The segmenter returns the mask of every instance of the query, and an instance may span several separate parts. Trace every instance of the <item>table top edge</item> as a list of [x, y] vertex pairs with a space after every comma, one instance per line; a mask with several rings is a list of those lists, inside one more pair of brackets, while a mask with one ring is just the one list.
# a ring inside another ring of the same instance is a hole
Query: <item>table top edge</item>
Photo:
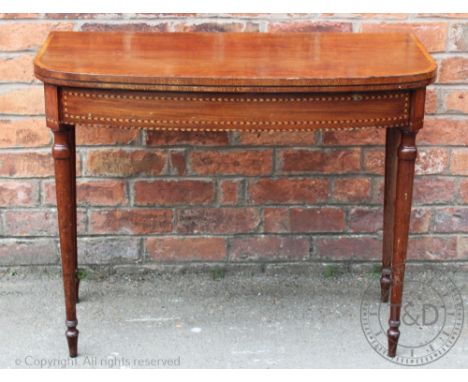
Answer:
[[[58, 35], [86, 33], [112, 34], [116, 35], [124, 32], [92, 32], [52, 31], [38, 52], [34, 60], [34, 75], [43, 82], [58, 86], [73, 87], [119, 88], [140, 90], [145, 89], [158, 91], [170, 88], [176, 89], [180, 88], [186, 91], [192, 88], [199, 91], [205, 88], [228, 92], [232, 88], [235, 93], [240, 88], [246, 89], [250, 88], [260, 92], [264, 91], [268, 92], [269, 88], [284, 89], [288, 91], [305, 91], [309, 88], [314, 91], [324, 90], [329, 91], [351, 90], [362, 87], [378, 90], [382, 88], [395, 89], [402, 89], [424, 87], [435, 81], [437, 70], [437, 65], [418, 38], [412, 33], [393, 32], [389, 33], [368, 33], [368, 35], [403, 35], [410, 36], [426, 60], [427, 65], [424, 69], [400, 75], [387, 76], [357, 77], [353, 78], [347, 77], [324, 78], [314, 77], [286, 77], [282, 78], [274, 77], [224, 77], [223, 78], [206, 76], [202, 77], [180, 77], [162, 76], [158, 77], [106, 75], [87, 73], [76, 73], [57, 70], [46, 65], [42, 62], [42, 58], [54, 36]], [[226, 32], [225, 35], [266, 35], [261, 32]], [[211, 32], [169, 32], [173, 34], [215, 34]], [[276, 35], [288, 36], [295, 35], [311, 35], [311, 33], [291, 33], [276, 33]], [[132, 32], [132, 34], [146, 35], [157, 34], [148, 32]], [[343, 33], [324, 33], [330, 35]]]

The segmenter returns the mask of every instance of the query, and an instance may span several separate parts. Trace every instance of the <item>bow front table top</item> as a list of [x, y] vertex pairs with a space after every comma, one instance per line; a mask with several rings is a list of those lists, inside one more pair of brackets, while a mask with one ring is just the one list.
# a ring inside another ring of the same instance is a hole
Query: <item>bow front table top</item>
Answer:
[[198, 131], [312, 131], [316, 129], [345, 129], [386, 128], [384, 219], [381, 295], [382, 302], [391, 301], [388, 335], [388, 356], [396, 357], [399, 334], [400, 313], [407, 248], [415, 161], [417, 154], [416, 135], [423, 125], [426, 86], [434, 80], [437, 66], [414, 35], [399, 33], [356, 34], [350, 33], [144, 33], [122, 32], [52, 32], [36, 57], [34, 67], [36, 77], [44, 82], [46, 122], [54, 134], [53, 155], [54, 159], [60, 242], [66, 306], [66, 336], [71, 357], [77, 356], [78, 335], [76, 309], [78, 298], [76, 208], [75, 131], [77, 125], [95, 125], [104, 128]]

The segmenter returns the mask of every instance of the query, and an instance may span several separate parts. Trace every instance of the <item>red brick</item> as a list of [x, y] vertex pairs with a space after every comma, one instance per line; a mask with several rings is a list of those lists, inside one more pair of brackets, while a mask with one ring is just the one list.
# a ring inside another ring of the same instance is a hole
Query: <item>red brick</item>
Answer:
[[384, 167], [385, 151], [383, 147], [379, 149], [375, 149], [369, 150], [364, 151], [363, 156], [364, 154], [364, 161], [363, 168], [365, 172], [375, 174], [384, 175]]
[[65, 23], [61, 22], [55, 23], [47, 22], [35, 23], [29, 23], [15, 22], [13, 23], [2, 23], [0, 26], [0, 50], [7, 51], [18, 51], [39, 48], [45, 40], [49, 32], [53, 30], [73, 30], [73, 23]]
[[124, 144], [133, 144], [138, 140], [139, 134], [139, 129], [121, 129], [97, 127], [93, 126], [79, 125], [76, 128], [76, 140], [78, 145], [101, 145]]
[[34, 55], [24, 54], [18, 56], [0, 59], [0, 82], [24, 82], [29, 83], [34, 80], [33, 67], [33, 63]]
[[405, 13], [361, 13], [357, 14], [360, 19], [383, 19], [402, 20], [407, 19], [409, 14]]
[[438, 101], [437, 92], [436, 90], [432, 88], [428, 88], [426, 92], [425, 111], [426, 114], [433, 114], [437, 113], [438, 109]]
[[239, 136], [239, 143], [246, 145], [277, 146], [298, 145], [296, 146], [312, 145], [316, 143], [316, 137], [314, 132], [242, 132]]
[[321, 259], [338, 260], [377, 260], [381, 258], [382, 246], [381, 240], [375, 237], [361, 236], [329, 236], [327, 237], [320, 237], [314, 238], [314, 244], [317, 257]]
[[434, 229], [435, 232], [444, 232], [448, 233], [459, 232], [468, 232], [468, 207], [447, 207], [445, 208], [439, 208], [435, 210]]
[[[7, 210], [4, 215], [5, 223], [4, 232], [6, 236], [56, 236], [58, 233], [58, 225], [57, 214], [55, 210], [17, 209], [19, 210]], [[78, 227], [78, 233], [81, 234], [85, 232], [86, 216], [84, 212], [78, 211], [77, 217]]]
[[40, 118], [27, 118], [29, 119], [11, 120], [0, 120], [0, 147], [35, 147], [48, 146], [51, 142], [51, 136], [50, 129], [46, 127], [44, 119]]
[[89, 151], [87, 159], [87, 175], [114, 176], [155, 175], [161, 175], [166, 168], [166, 155], [162, 152], [143, 150], [104, 149], [99, 150]]
[[404, 13], [323, 13], [319, 16], [324, 18], [351, 19], [395, 19], [400, 20], [408, 18], [408, 14]]
[[325, 131], [323, 133], [323, 144], [326, 145], [340, 146], [357, 145], [385, 145], [385, 129], [359, 129], [357, 130]]
[[279, 236], [255, 236], [251, 237], [237, 237], [233, 238], [230, 248], [229, 255], [229, 259], [232, 261], [290, 261], [304, 260], [309, 257], [310, 245], [308, 239], [303, 237]]
[[56, 245], [54, 239], [45, 239], [36, 238], [32, 239], [0, 239], [0, 266], [32, 265], [57, 264], [58, 260]]
[[154, 234], [167, 233], [172, 231], [172, 225], [173, 215], [171, 210], [158, 210], [136, 209], [131, 210], [116, 209], [112, 210], [91, 210], [89, 228], [91, 234], [124, 234], [135, 235]]
[[146, 145], [151, 146], [177, 146], [184, 145], [203, 146], [221, 146], [229, 144], [229, 137], [227, 132], [195, 132], [173, 131], [147, 131]]
[[468, 204], [468, 179], [463, 179], [462, 181], [461, 179], [459, 190], [462, 203], [467, 204]]
[[462, 51], [468, 51], [468, 23], [464, 22], [466, 23], [462, 23], [452, 24], [449, 33], [449, 42], [448, 46], [449, 50]]
[[[449, 159], [448, 150], [441, 148], [424, 148], [422, 149], [418, 149], [418, 156], [416, 162], [416, 173], [420, 175], [427, 174], [439, 174], [445, 172], [448, 166]], [[364, 151], [364, 170], [369, 173], [383, 175], [384, 171], [384, 148], [380, 149], [375, 149]]]
[[432, 210], [428, 208], [424, 208], [418, 207], [414, 208], [413, 206], [410, 221], [410, 233], [424, 233], [429, 231], [432, 221]]
[[468, 13], [419, 13], [415, 16], [420, 17], [439, 18], [451, 18], [455, 19], [459, 18], [463, 19], [468, 18]]
[[353, 208], [349, 211], [349, 227], [351, 232], [358, 233], [376, 233], [383, 230], [383, 209], [380, 207], [371, 208], [365, 207], [357, 207]]
[[435, 237], [431, 235], [429, 236], [413, 236], [409, 238], [407, 256], [409, 260], [428, 260], [439, 261], [452, 260], [457, 258], [457, 238], [452, 236], [444, 237]]
[[460, 260], [464, 260], [468, 259], [468, 236], [459, 236], [457, 240], [457, 259]]
[[281, 171], [288, 173], [309, 173], [313, 172], [320, 173], [350, 173], [359, 171], [360, 167], [360, 149], [333, 150], [329, 149], [325, 150], [310, 149], [306, 150], [299, 149], [297, 150], [284, 150], [280, 152], [280, 159], [282, 164]]
[[140, 237], [91, 237], [79, 238], [78, 249], [78, 254], [79, 264], [100, 264], [125, 263], [132, 262], [133, 264], [140, 259]]
[[257, 231], [260, 223], [260, 216], [258, 211], [253, 208], [233, 208], [226, 207], [222, 208], [204, 208], [184, 209], [177, 211], [177, 220], [176, 229], [178, 233], [186, 234], [193, 233], [220, 234], [225, 234], [248, 233]]
[[157, 24], [137, 23], [116, 24], [104, 23], [86, 23], [81, 26], [81, 31], [114, 31], [137, 32], [166, 32], [168, 29], [168, 24], [165, 22]]
[[268, 179], [263, 178], [249, 182], [249, 191], [250, 199], [254, 204], [301, 203], [318, 203], [323, 202], [327, 199], [328, 193], [328, 179], [302, 179], [290, 178]]
[[153, 237], [145, 239], [145, 249], [148, 255], [152, 260], [173, 262], [176, 261], [223, 261], [226, 257], [226, 239], [217, 237], [192, 237]]
[[450, 166], [451, 174], [454, 175], [468, 175], [468, 150], [466, 149], [453, 149], [452, 154]]
[[[245, 27], [244, 23], [236, 22], [216, 22], [194, 23], [181, 22], [174, 25], [174, 29], [178, 32], [240, 32], [244, 31]], [[258, 27], [257, 30], [249, 30], [252, 31], [258, 31]]]
[[220, 192], [219, 197], [219, 201], [221, 205], [235, 205], [239, 202], [240, 196], [241, 180], [230, 180], [226, 179], [219, 182], [219, 188]]
[[344, 230], [345, 226], [345, 214], [342, 209], [333, 207], [323, 207], [319, 208], [265, 208], [264, 213], [264, 232], [285, 233], [292, 232], [296, 233], [327, 232], [339, 232]]
[[423, 149], [418, 149], [418, 156], [416, 162], [416, 174], [420, 175], [435, 174], [440, 174], [446, 172], [449, 162], [449, 154], [447, 150], [442, 148], [425, 148]]
[[439, 73], [437, 81], [439, 83], [468, 83], [468, 74], [467, 76], [468, 68], [468, 58], [462, 57], [453, 56], [443, 59], [440, 66]]
[[[139, 19], [170, 18], [180, 18], [184, 19], [193, 17], [198, 15], [203, 17], [204, 14], [190, 13], [150, 13], [147, 12], [143, 13], [138, 13], [132, 14], [132, 18]], [[230, 15], [228, 14], [224, 14], [223, 12], [223, 17]], [[125, 14], [117, 14], [120, 15], [127, 15]], [[106, 15], [108, 15], [107, 12]]]
[[174, 151], [170, 152], [170, 171], [171, 175], [177, 175], [181, 176], [186, 175], [187, 171], [186, 159], [186, 155], [185, 152], [181, 151]]
[[468, 145], [468, 119], [461, 119], [447, 118], [426, 118], [424, 122], [424, 128], [417, 134], [417, 145], [452, 145], [457, 146], [464, 145]]
[[42, 14], [38, 13], [0, 13], [0, 19], [12, 20], [29, 19], [37, 19], [42, 17]]
[[147, 181], [143, 180], [135, 182], [134, 187], [134, 191], [135, 205], [159, 205], [163, 206], [178, 205], [205, 205], [214, 202], [215, 190], [214, 183], [210, 180], [163, 180]]
[[[360, 233], [376, 233], [382, 231], [383, 227], [383, 207], [372, 208], [362, 207], [358, 207], [350, 210], [349, 215], [349, 227], [351, 232]], [[430, 208], [413, 208], [410, 223], [410, 231], [416, 233], [428, 232], [430, 226], [432, 214]]]
[[48, 177], [53, 175], [54, 173], [53, 161], [50, 152], [0, 152], [0, 176], [13, 177]]
[[384, 179], [383, 177], [379, 177], [374, 180], [374, 184], [372, 197], [371, 204], [374, 204], [383, 205], [384, 199]]
[[119, 13], [46, 13], [45, 16], [48, 19], [60, 19], [58, 20], [64, 19], [68, 20], [69, 19], [77, 19], [81, 20], [86, 19], [122, 19], [125, 14]]
[[[114, 206], [128, 204], [125, 188], [125, 182], [120, 180], [107, 180], [77, 180], [77, 202], [79, 205], [100, 206]], [[43, 185], [44, 204], [56, 205], [55, 182], [48, 182]]]
[[363, 202], [367, 201], [370, 197], [371, 187], [371, 182], [369, 178], [357, 177], [353, 178], [335, 179], [332, 195], [335, 201], [340, 202]]
[[15, 180], [3, 179], [0, 183], [0, 207], [27, 206], [32, 206], [38, 203], [39, 190], [38, 183], [30, 180], [28, 181]]
[[425, 177], [417, 177], [414, 182], [413, 203], [416, 204], [435, 204], [448, 203], [452, 202], [456, 194], [456, 189], [457, 189], [454, 178]]
[[29, 115], [39, 115], [44, 114], [44, 101], [43, 88], [35, 86], [33, 87], [29, 87], [7, 91], [0, 94], [0, 113], [6, 114]]
[[329, 22], [310, 20], [302, 20], [298, 21], [290, 21], [278, 22], [274, 23], [270, 22], [268, 26], [268, 32], [352, 32], [352, 24], [349, 22]]
[[227, 150], [223, 151], [217, 150], [215, 151], [193, 151], [190, 156], [191, 168], [194, 173], [201, 175], [243, 175], [248, 176], [263, 175], [267, 175], [271, 174], [273, 166], [272, 161], [272, 150]]
[[115, 206], [125, 204], [127, 203], [127, 198], [125, 190], [125, 182], [120, 180], [87, 180], [78, 182], [76, 196], [79, 204], [83, 205], [102, 206]]
[[468, 114], [468, 91], [459, 90], [454, 90], [447, 93], [444, 100], [445, 106], [446, 111], [451, 112]]
[[362, 32], [413, 32], [421, 41], [428, 51], [433, 52], [445, 51], [445, 42], [447, 38], [447, 34], [448, 30], [446, 22], [428, 22], [426, 23], [364, 23], [361, 28]]

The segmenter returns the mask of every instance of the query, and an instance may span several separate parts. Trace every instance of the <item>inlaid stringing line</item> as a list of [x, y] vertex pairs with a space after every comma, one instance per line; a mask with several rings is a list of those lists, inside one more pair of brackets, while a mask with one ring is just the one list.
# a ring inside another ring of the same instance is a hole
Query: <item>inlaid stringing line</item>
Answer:
[[[266, 126], [297, 125], [330, 125], [382, 122], [404, 120], [408, 119], [408, 93], [403, 92], [377, 95], [364, 95], [356, 94], [348, 96], [287, 97], [268, 97], [264, 98], [258, 97], [249, 98], [243, 97], [177, 97], [169, 96], [121, 95], [66, 91], [63, 95], [64, 117], [86, 124], [94, 124], [89, 121], [134, 123], [144, 125], [159, 124], [170, 124], [181, 125], [192, 124], [199, 125]], [[379, 99], [404, 98], [404, 105], [403, 116], [393, 117], [347, 120], [283, 121], [239, 121], [169, 120], [160, 120], [133, 118], [120, 118], [102, 117], [69, 114], [68, 101], [70, 95], [78, 97], [90, 98], [150, 100], [229, 102], [291, 102], [330, 101], [355, 101]], [[163, 130], [186, 131], [199, 130], [182, 127], [165, 127], [141, 126], [150, 130]], [[203, 127], [203, 131], [258, 131], [258, 129], [212, 128]], [[308, 131], [317, 130], [317, 128], [311, 129], [307, 128], [291, 129], [275, 128], [273, 129], [262, 129], [262, 131]], [[318, 128], [324, 130], [373, 128], [376, 126], [366, 126], [344, 127], [338, 126], [331, 128]], [[395, 123], [384, 127], [397, 127], [406, 125]], [[140, 128], [138, 126], [127, 128]], [[98, 123], [93, 125], [103, 125]]]

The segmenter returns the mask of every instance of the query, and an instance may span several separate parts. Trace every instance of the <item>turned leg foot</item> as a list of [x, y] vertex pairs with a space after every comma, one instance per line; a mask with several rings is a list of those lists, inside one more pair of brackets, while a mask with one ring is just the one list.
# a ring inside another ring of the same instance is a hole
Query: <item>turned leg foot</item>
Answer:
[[396, 352], [400, 333], [399, 329], [400, 323], [399, 321], [394, 321], [390, 320], [390, 327], [387, 332], [388, 340], [388, 356], [393, 358], [396, 356]]
[[78, 353], [77, 349], [78, 345], [78, 340], [79, 332], [76, 327], [77, 326], [77, 322], [76, 320], [74, 321], [66, 321], [67, 330], [65, 332], [69, 350], [69, 355], [72, 359], [73, 358], [77, 357]]

